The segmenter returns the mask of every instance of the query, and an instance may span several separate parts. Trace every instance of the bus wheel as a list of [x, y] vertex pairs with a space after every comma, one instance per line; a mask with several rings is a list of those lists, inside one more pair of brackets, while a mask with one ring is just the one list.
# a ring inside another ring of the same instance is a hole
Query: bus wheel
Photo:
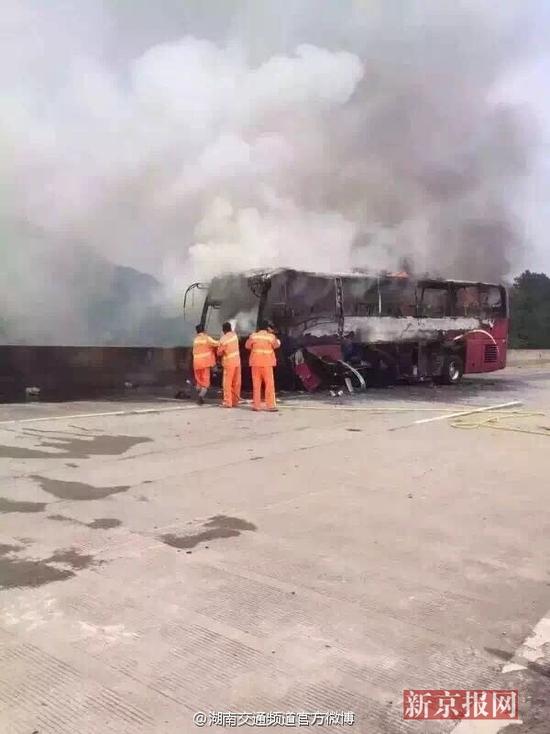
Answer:
[[445, 357], [440, 380], [443, 384], [452, 385], [458, 384], [461, 380], [464, 372], [464, 364], [462, 358], [456, 354], [450, 354]]

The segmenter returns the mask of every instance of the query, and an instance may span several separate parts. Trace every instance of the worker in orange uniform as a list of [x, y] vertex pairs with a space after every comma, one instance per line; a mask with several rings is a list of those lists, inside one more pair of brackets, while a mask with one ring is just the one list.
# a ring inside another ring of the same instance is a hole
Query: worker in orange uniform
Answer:
[[270, 328], [267, 321], [261, 321], [259, 330], [250, 335], [245, 345], [246, 349], [251, 351], [249, 363], [252, 371], [253, 393], [253, 410], [261, 410], [261, 401], [262, 385], [265, 385], [265, 396], [266, 406], [269, 411], [277, 411], [275, 394], [274, 375], [273, 369], [276, 365], [276, 359], [275, 350], [280, 347], [280, 342]]
[[238, 335], [233, 331], [230, 322], [225, 322], [222, 326], [223, 334], [220, 339], [217, 351], [218, 357], [221, 357], [223, 369], [223, 406], [227, 408], [237, 407], [240, 401], [241, 385], [241, 365]]
[[200, 324], [196, 328], [197, 335], [194, 340], [193, 345], [193, 364], [195, 383], [198, 394], [198, 403], [202, 405], [204, 402], [204, 398], [210, 386], [211, 376], [211, 368], [215, 366], [216, 362], [216, 350], [218, 346], [218, 342], [207, 334]]

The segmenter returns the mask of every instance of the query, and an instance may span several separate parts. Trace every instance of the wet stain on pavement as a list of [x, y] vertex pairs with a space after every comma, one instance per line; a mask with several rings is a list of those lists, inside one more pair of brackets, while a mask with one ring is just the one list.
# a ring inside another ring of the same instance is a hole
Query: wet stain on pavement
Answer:
[[58, 456], [41, 450], [10, 446], [4, 445], [0, 445], [0, 458], [24, 459], [43, 458], [52, 458]]
[[55, 581], [67, 579], [75, 575], [72, 571], [60, 569], [49, 565], [45, 562], [13, 557], [13, 554], [21, 550], [23, 546], [1, 545], [0, 550], [0, 588], [31, 587], [37, 587]]
[[48, 515], [47, 518], [48, 519], [61, 522], [65, 522], [70, 524], [79, 525], [85, 525], [85, 523], [69, 517], [63, 515], [56, 514], [52, 515]]
[[130, 488], [129, 485], [106, 487], [98, 487], [80, 482], [58, 480], [52, 479], [38, 475], [31, 475], [31, 478], [38, 482], [44, 491], [60, 499], [66, 500], [83, 501], [88, 501], [102, 499], [114, 494], [125, 492]]
[[202, 542], [225, 538], [236, 537], [240, 535], [242, 531], [253, 531], [257, 529], [254, 524], [238, 518], [220, 515], [211, 518], [202, 526], [207, 529], [191, 535], [185, 535], [181, 536], [173, 534], [164, 534], [161, 539], [164, 543], [172, 547], [179, 549], [188, 549], [193, 548]]
[[87, 554], [81, 554], [76, 548], [68, 548], [70, 549], [59, 550], [43, 561], [45, 563], [57, 563], [70, 566], [73, 570], [81, 570], [97, 564], [94, 560], [94, 556]]
[[[80, 459], [100, 455], [114, 456], [123, 454], [136, 445], [153, 441], [148, 437], [139, 437], [123, 435], [92, 435], [88, 436], [66, 435], [59, 435], [55, 437], [37, 434], [37, 431], [29, 434], [32, 438], [40, 440], [40, 448], [31, 448], [0, 445], [0, 458], [26, 459], [39, 458], [61, 458]], [[46, 451], [41, 449], [53, 449], [56, 451]]]
[[199, 543], [216, 539], [235, 537], [240, 536], [240, 531], [224, 528], [226, 529], [213, 529], [208, 531], [204, 531], [191, 536], [179, 536], [172, 534], [167, 534], [162, 536], [163, 542], [168, 545], [180, 549], [187, 549], [196, 547]]
[[90, 528], [91, 529], [109, 529], [118, 527], [123, 523], [119, 520], [114, 518], [99, 518], [87, 523], [62, 515], [48, 515], [47, 519]]
[[114, 518], [99, 518], [87, 524], [87, 527], [94, 529], [111, 529], [119, 526], [123, 523], [119, 520]]
[[66, 569], [59, 569], [41, 562], [23, 559], [0, 557], [0, 587], [5, 589], [21, 587], [33, 588], [56, 581], [65, 580], [74, 576], [74, 572]]
[[217, 515], [209, 519], [204, 525], [206, 527], [214, 527], [225, 528], [249, 531], [254, 531], [258, 528], [254, 524], [236, 517], [221, 515]]
[[46, 507], [46, 503], [33, 502], [27, 501], [21, 501], [11, 500], [0, 496], [0, 513], [13, 513], [17, 512], [24, 513], [43, 512]]
[[[92, 556], [79, 553], [79, 551], [73, 548], [55, 551], [51, 556], [45, 559], [36, 560], [25, 558], [20, 558], [15, 555], [22, 550], [24, 546], [0, 545], [0, 588], [6, 589], [13, 588], [35, 588], [56, 581], [66, 580], [75, 576], [75, 570], [81, 570], [97, 564]], [[58, 565], [65, 566], [65, 568], [59, 568]]]

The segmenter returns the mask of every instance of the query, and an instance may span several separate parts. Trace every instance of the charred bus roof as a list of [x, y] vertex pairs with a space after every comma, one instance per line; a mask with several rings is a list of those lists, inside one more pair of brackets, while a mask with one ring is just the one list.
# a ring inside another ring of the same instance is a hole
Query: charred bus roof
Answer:
[[268, 281], [280, 275], [306, 277], [327, 279], [342, 278], [393, 280], [399, 281], [410, 280], [420, 285], [433, 286], [448, 284], [479, 286], [499, 286], [503, 284], [499, 282], [478, 281], [439, 277], [419, 276], [402, 272], [397, 272], [358, 270], [333, 272], [300, 270], [293, 268], [281, 268], [268, 269], [251, 269], [240, 272], [229, 273], [218, 276], [212, 279], [211, 283], [222, 283], [229, 280]]

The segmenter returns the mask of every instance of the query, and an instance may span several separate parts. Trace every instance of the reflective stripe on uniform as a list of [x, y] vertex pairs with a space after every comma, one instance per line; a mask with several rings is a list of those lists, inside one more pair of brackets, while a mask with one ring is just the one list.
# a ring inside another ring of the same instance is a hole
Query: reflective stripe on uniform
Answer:
[[228, 367], [231, 365], [240, 365], [240, 351], [238, 347], [239, 341], [237, 334], [230, 332], [222, 336], [219, 343], [218, 353], [222, 358], [222, 363], [224, 367]]
[[205, 352], [205, 348], [210, 352], [211, 346], [208, 337], [197, 337], [193, 343], [193, 351], [199, 352]]
[[215, 354], [214, 350], [217, 345], [216, 341], [206, 334], [201, 334], [196, 336], [193, 342], [193, 362], [194, 366], [200, 369], [211, 367], [215, 365]]
[[262, 330], [251, 334], [245, 345], [251, 352], [249, 362], [250, 367], [273, 367], [277, 364], [275, 351], [281, 344], [274, 334]]

